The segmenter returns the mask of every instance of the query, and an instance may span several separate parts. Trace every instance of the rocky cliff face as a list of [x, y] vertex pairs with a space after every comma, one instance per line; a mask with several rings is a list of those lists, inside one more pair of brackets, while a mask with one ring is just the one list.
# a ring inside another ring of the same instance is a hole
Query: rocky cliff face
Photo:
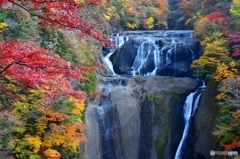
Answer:
[[[217, 92], [218, 83], [214, 82], [215, 81], [210, 81], [207, 86], [202, 96], [202, 99], [197, 113], [195, 117], [195, 124], [194, 122], [195, 128], [195, 143], [194, 147], [195, 157], [197, 159], [211, 159], [210, 152], [212, 150], [221, 150], [221, 149], [214, 139], [214, 137], [212, 133], [214, 131], [216, 120], [219, 116], [219, 111], [220, 107], [217, 105], [217, 101], [215, 99]], [[214, 156], [214, 159], [221, 158], [223, 157], [221, 156]]]
[[179, 78], [155, 76], [145, 77], [134, 77], [130, 79], [126, 77], [116, 77], [108, 78], [99, 76], [99, 91], [107, 88], [109, 89], [107, 97], [103, 99], [90, 102], [86, 111], [86, 124], [87, 126], [86, 135], [88, 139], [88, 143], [83, 146], [83, 154], [82, 158], [87, 159], [137, 159], [162, 158], [169, 159], [173, 158], [182, 134], [184, 123], [183, 117], [180, 115], [183, 109], [183, 105], [187, 95], [196, 89], [199, 84], [199, 81], [188, 78]]

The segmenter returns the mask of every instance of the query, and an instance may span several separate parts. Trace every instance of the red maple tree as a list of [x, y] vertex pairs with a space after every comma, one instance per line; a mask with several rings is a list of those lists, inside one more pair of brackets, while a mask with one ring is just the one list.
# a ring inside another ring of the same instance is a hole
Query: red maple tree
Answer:
[[[85, 92], [74, 90], [71, 85], [71, 79], [77, 79], [83, 82], [84, 78], [83, 76], [94, 70], [98, 69], [98, 67], [88, 64], [74, 65], [62, 59], [52, 51], [42, 48], [37, 43], [25, 42], [14, 39], [7, 41], [0, 41], [0, 88], [2, 93], [9, 93], [3, 83], [12, 83], [21, 87], [22, 88], [35, 88], [41, 86], [45, 86], [49, 90], [46, 98], [46, 102], [50, 102], [61, 96], [74, 96], [81, 99], [85, 99]], [[17, 0], [0, 0], [0, 6], [9, 6], [9, 4], [14, 4], [29, 12], [32, 16], [36, 16], [40, 25], [45, 26], [54, 26], [63, 29], [67, 29], [75, 32], [80, 37], [87, 36], [95, 39], [104, 44], [109, 44], [109, 41], [105, 39], [102, 33], [94, 31], [96, 24], [89, 24], [79, 16], [81, 10], [84, 10], [86, 5], [95, 5], [101, 2], [98, 0], [85, 0], [85, 3], [79, 2], [75, 0], [23, 0], [25, 1]]]
[[0, 0], [0, 6], [12, 6], [8, 4], [13, 4], [18, 6], [30, 13], [33, 16], [35, 16], [39, 18], [39, 23], [43, 26], [49, 25], [52, 26], [56, 26], [63, 29], [68, 29], [74, 31], [80, 36], [89, 36], [103, 43], [109, 43], [109, 41], [105, 39], [102, 33], [94, 31], [94, 27], [95, 28], [101, 25], [97, 24], [88, 24], [84, 19], [79, 16], [81, 12], [81, 11], [85, 10], [85, 6], [90, 5], [96, 5], [101, 3], [101, 0], [85, 0], [85, 3], [79, 2], [76, 0], [23, 0], [25, 1], [17, 0]]
[[[42, 48], [38, 45], [33, 43], [28, 42], [24, 42], [17, 40], [11, 40], [9, 41], [4, 41], [0, 42], [0, 80], [16, 84], [21, 87], [26, 88], [35, 88], [39, 86], [47, 86], [49, 91], [47, 95], [48, 101], [56, 99], [59, 95], [71, 95], [81, 99], [85, 99], [85, 93], [81, 91], [77, 91], [72, 88], [70, 81], [74, 78], [83, 81], [84, 79], [83, 75], [88, 73], [98, 68], [95, 66], [80, 64], [82, 65], [73, 65], [69, 62], [62, 59], [52, 51]], [[1, 88], [4, 89], [4, 87]]]

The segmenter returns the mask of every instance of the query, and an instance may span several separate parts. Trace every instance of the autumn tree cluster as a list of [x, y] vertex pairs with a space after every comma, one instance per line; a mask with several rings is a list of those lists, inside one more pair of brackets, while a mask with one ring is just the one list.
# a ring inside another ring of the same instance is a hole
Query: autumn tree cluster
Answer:
[[240, 0], [229, 1], [231, 0], [205, 0], [199, 5], [199, 9], [185, 23], [193, 23], [194, 25], [195, 36], [198, 38], [203, 49], [203, 55], [198, 59], [194, 61], [191, 67], [195, 72], [195, 76], [206, 76], [208, 80], [214, 80], [219, 82], [219, 93], [216, 97], [221, 108], [220, 111], [220, 116], [216, 124], [216, 129], [214, 133], [217, 142], [227, 151], [233, 150], [240, 151], [240, 117], [240, 106], [239, 97], [240, 93], [239, 76], [240, 71], [239, 68], [240, 65], [239, 60], [240, 55], [239, 52], [240, 48], [239, 27], [238, 27], [240, 18], [239, 14], [240, 10]]
[[116, 0], [111, 0], [109, 1], [105, 1], [105, 5], [101, 6], [101, 4], [99, 9], [103, 12], [103, 16], [108, 22], [114, 26], [121, 28], [124, 28], [125, 30], [134, 29], [151, 29], [155, 28], [162, 29], [167, 29], [167, 17], [169, 13], [168, 6], [168, 1], [166, 0], [120, 0], [114, 1]]
[[[87, 23], [81, 14], [87, 10], [89, 6], [93, 7], [104, 2], [100, 0], [63, 0], [59, 1], [45, 0], [0, 0], [0, 108], [0, 156], [6, 158], [10, 156], [21, 159], [54, 158], [68, 157], [71, 158], [77, 157], [79, 150], [79, 145], [87, 140], [83, 133], [85, 127], [83, 121], [83, 112], [85, 108], [85, 103], [88, 96], [94, 89], [94, 76], [93, 72], [100, 69], [100, 65], [94, 60], [95, 56], [90, 54], [94, 52], [95, 48], [88, 44], [87, 41], [105, 45], [110, 43], [99, 30], [103, 27], [96, 23]], [[79, 43], [72, 44], [73, 40], [68, 42], [69, 35]]]

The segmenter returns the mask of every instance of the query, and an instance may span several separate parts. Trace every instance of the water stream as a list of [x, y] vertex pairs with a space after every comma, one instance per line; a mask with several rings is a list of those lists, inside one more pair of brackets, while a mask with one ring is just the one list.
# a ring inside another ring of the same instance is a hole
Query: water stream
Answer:
[[[116, 102], [109, 100], [109, 96], [112, 90], [116, 87], [125, 85], [132, 77], [137, 76], [170, 75], [168, 76], [185, 77], [192, 73], [191, 72], [190, 65], [192, 61], [200, 56], [199, 51], [198, 44], [193, 37], [193, 31], [190, 30], [182, 31], [129, 31], [112, 35], [110, 39], [116, 46], [113, 48], [109, 48], [107, 53], [102, 55], [102, 61], [107, 66], [111, 73], [111, 74], [105, 76], [109, 76], [107, 81], [105, 81], [100, 91], [104, 92], [107, 95], [102, 99], [100, 103], [95, 104], [91, 104], [86, 112], [86, 124], [88, 127], [85, 135], [91, 137], [90, 143], [85, 145], [85, 151], [82, 159], [141, 159], [135, 155], [135, 158], [129, 158], [126, 156], [134, 156], [132, 151], [123, 148], [123, 138], [122, 134], [126, 133], [130, 136], [137, 138], [132, 141], [140, 140], [140, 134], [134, 134], [134, 132], [124, 132], [123, 125], [133, 126], [140, 125], [139, 122], [145, 122], [147, 121], [131, 120], [136, 122], [134, 123], [123, 123], [121, 118], [118, 113], [124, 109], [116, 106]], [[192, 119], [198, 107], [201, 95], [205, 87], [204, 85], [194, 92], [188, 95], [183, 108], [183, 115], [185, 123], [183, 133], [175, 155], [174, 159], [183, 159], [188, 134]], [[135, 153], [139, 148], [139, 143], [131, 143], [132, 145], [131, 149], [136, 149]], [[131, 105], [131, 103], [126, 103], [126, 105]], [[137, 111], [138, 108], [134, 110]], [[135, 154], [140, 154], [140, 152]]]
[[185, 124], [184, 129], [181, 140], [177, 149], [176, 154], [174, 159], [183, 159], [184, 152], [186, 144], [186, 142], [188, 135], [191, 123], [192, 123], [192, 118], [193, 118], [198, 107], [200, 102], [201, 96], [205, 88], [206, 87], [204, 82], [203, 81], [203, 85], [196, 90], [195, 92], [191, 93], [188, 95], [183, 108], [183, 115]]
[[199, 48], [198, 44], [193, 36], [193, 31], [189, 30], [179, 31], [127, 31], [120, 34], [113, 34], [110, 39], [115, 45], [115, 47], [110, 49], [109, 53], [102, 57], [102, 60], [108, 67], [114, 75], [118, 74], [143, 75], [141, 76], [157, 75], [163, 75], [163, 72], [169, 72], [169, 68], [173, 70], [172, 76], [176, 75], [177, 70], [181, 72], [184, 68], [189, 70], [190, 63], [195, 59], [199, 57]]

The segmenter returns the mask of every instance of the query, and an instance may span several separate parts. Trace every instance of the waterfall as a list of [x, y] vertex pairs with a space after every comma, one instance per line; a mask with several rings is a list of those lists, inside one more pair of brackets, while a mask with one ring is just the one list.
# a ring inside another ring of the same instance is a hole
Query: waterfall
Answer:
[[143, 42], [138, 49], [136, 57], [134, 62], [131, 68], [133, 69], [133, 75], [139, 74], [137, 75], [142, 75], [141, 73], [141, 69], [143, 68], [146, 63], [148, 58], [150, 55], [150, 54], [153, 50], [153, 42], [150, 40]]
[[183, 110], [183, 114], [185, 125], [181, 140], [180, 141], [179, 145], [176, 152], [175, 157], [174, 159], [182, 159], [183, 157], [184, 150], [186, 145], [187, 135], [188, 137], [189, 130], [192, 120], [193, 116], [194, 116], [197, 109], [198, 108], [201, 97], [202, 94], [205, 88], [205, 83], [203, 80], [203, 85], [196, 90], [195, 92], [191, 93], [188, 95], [186, 100], [184, 104]]
[[109, 52], [106, 56], [102, 56], [102, 60], [104, 64], [108, 67], [113, 74], [114, 75], [116, 75], [114, 71], [112, 62], [110, 61], [110, 57], [113, 53], [112, 51], [110, 54]]
[[107, 55], [103, 56], [103, 61], [114, 74], [114, 75], [119, 74], [142, 75], [143, 76], [156, 75], [179, 76], [187, 76], [184, 74], [190, 74], [191, 70], [189, 67], [193, 60], [199, 57], [199, 44], [196, 38], [193, 37], [193, 31], [189, 30], [184, 31], [182, 30], [180, 31], [126, 31], [122, 33], [114, 34], [110, 38], [115, 46]]
[[[170, 154], [172, 159], [181, 136], [176, 139], [177, 142], [170, 137], [174, 123], [170, 123], [173, 117], [172, 112], [177, 113], [182, 110], [183, 103], [187, 94], [193, 91], [198, 87], [199, 81], [188, 77], [192, 77], [190, 66], [193, 60], [199, 57], [199, 42], [193, 36], [193, 31], [189, 30], [171, 31], [126, 31], [121, 33], [113, 34], [110, 38], [115, 47], [108, 46], [103, 48], [102, 62], [108, 69], [101, 72], [97, 76], [98, 81], [97, 90], [105, 93], [104, 97], [93, 101], [89, 101], [85, 114], [86, 129], [85, 133], [89, 143], [84, 144], [82, 150], [82, 159], [140, 159], [158, 158], [162, 153], [167, 159]], [[180, 159], [183, 154], [186, 141], [191, 123], [191, 120], [197, 108], [204, 86], [188, 96], [184, 108], [185, 128], [174, 159]], [[184, 78], [162, 77], [167, 76], [183, 77]]]

